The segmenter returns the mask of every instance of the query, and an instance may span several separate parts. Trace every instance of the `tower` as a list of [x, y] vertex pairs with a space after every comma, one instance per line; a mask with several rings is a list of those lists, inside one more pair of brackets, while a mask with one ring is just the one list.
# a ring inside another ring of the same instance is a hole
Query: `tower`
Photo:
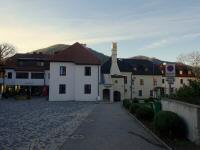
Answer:
[[112, 59], [111, 66], [110, 74], [113, 75], [121, 75], [117, 62], [117, 44], [118, 43], [114, 42], [112, 44], [112, 57], [111, 55]]

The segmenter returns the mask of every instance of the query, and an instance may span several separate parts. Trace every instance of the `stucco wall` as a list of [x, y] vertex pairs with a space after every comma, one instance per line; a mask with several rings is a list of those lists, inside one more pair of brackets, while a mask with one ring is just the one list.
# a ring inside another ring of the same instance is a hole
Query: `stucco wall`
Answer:
[[[98, 95], [98, 66], [94, 65], [76, 65], [73, 63], [67, 63], [51, 62], [50, 65], [50, 79], [49, 84], [50, 82], [49, 91], [49, 100], [52, 101], [66, 101], [70, 100], [87, 101], [94, 101], [97, 99]], [[66, 84], [66, 93], [64, 94], [59, 94], [59, 84]], [[84, 91], [84, 85], [86, 84], [91, 84], [91, 94], [85, 94]], [[90, 66], [91, 68], [91, 76], [85, 76], [84, 74], [84, 70], [86, 66]], [[66, 66], [66, 76], [60, 76], [60, 66]]]
[[187, 125], [188, 129], [188, 139], [189, 139], [197, 144], [200, 144], [200, 106], [190, 104], [181, 102], [179, 101], [172, 100], [166, 99], [164, 99], [161, 101], [162, 105], [162, 109], [164, 110], [171, 111], [176, 113], [181, 117], [183, 118]]

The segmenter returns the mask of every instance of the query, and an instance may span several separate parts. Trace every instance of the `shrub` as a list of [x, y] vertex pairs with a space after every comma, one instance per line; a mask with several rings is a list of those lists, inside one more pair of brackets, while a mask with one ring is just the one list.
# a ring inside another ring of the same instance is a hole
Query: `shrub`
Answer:
[[126, 109], [130, 109], [129, 108], [131, 104], [130, 100], [126, 99], [124, 99], [123, 101], [123, 105]]
[[154, 116], [154, 112], [153, 109], [145, 106], [143, 106], [139, 107], [136, 111], [136, 117], [140, 119], [148, 120], [152, 120]]
[[140, 106], [140, 104], [136, 103], [132, 103], [129, 108], [130, 113], [134, 114], [136, 111]]
[[155, 129], [158, 133], [159, 135], [168, 137], [169, 138], [181, 138], [185, 137], [186, 133], [186, 126], [183, 120], [175, 113], [168, 111], [161, 111], [155, 116], [154, 121], [154, 125]]
[[132, 102], [135, 103], [139, 103], [139, 100], [136, 98], [134, 98]]

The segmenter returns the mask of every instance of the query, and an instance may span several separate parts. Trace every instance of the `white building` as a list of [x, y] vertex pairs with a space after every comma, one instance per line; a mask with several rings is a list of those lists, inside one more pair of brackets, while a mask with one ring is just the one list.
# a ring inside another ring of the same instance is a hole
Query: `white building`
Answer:
[[99, 93], [100, 68], [100, 62], [98, 58], [93, 54], [84, 46], [78, 43], [76, 43], [71, 46], [65, 50], [54, 55], [53, 57], [50, 61], [50, 73], [49, 96], [49, 100], [52, 101], [67, 101], [71, 100], [84, 101], [94, 101], [98, 99]]
[[31, 94], [31, 95], [40, 96], [42, 95], [43, 87], [47, 87], [48, 90], [49, 82], [49, 55], [38, 53], [39, 54], [33, 53], [35, 54], [17, 54], [11, 57], [7, 60], [5, 65], [2, 68], [0, 84], [4, 87], [4, 92], [6, 91], [10, 91], [11, 93], [17, 90], [30, 90]]
[[[169, 86], [166, 80], [165, 73], [165, 68], [163, 65], [163, 61], [139, 58], [121, 59], [117, 58], [117, 43], [113, 43], [111, 58], [102, 65], [99, 60], [90, 49], [83, 45], [78, 43], [77, 42], [63, 51], [50, 55], [40, 53], [26, 54], [17, 54], [7, 60], [6, 65], [0, 68], [0, 85], [4, 91], [12, 91], [21, 90], [30, 91], [33, 96], [45, 95], [41, 93], [47, 88], [47, 96], [49, 87], [49, 101], [67, 101], [71, 100], [84, 101], [94, 101], [98, 99], [108, 101], [119, 101], [124, 99], [143, 98], [155, 97], [160, 93], [161, 95], [169, 93]], [[171, 91], [174, 92], [182, 86], [189, 83], [187, 79], [194, 79], [194, 75], [192, 73], [191, 68], [185, 65], [176, 63], [176, 74], [175, 81], [172, 85]]]
[[[124, 99], [143, 98], [155, 97], [159, 94], [163, 95], [169, 93], [169, 86], [166, 81], [165, 72], [165, 68], [163, 65], [163, 61], [159, 61], [144, 59], [133, 58], [125, 59], [117, 59], [117, 44], [113, 42], [112, 54], [110, 59], [106, 63], [102, 65], [101, 70], [102, 75], [100, 89], [101, 89], [100, 96], [103, 100], [114, 102], [112, 101], [119, 101]], [[176, 75], [174, 84], [172, 86], [171, 91], [173, 92], [178, 89], [185, 84], [187, 85], [189, 79], [194, 79], [191, 69], [186, 66], [182, 64], [176, 64]]]

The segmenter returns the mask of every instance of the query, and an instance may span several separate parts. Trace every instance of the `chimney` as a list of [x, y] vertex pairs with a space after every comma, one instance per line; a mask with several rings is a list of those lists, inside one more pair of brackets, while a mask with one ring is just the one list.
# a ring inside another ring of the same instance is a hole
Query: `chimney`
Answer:
[[117, 42], [113, 42], [112, 45], [112, 57], [111, 55], [112, 59], [111, 67], [110, 74], [113, 75], [120, 75], [121, 74], [118, 66], [117, 59]]

